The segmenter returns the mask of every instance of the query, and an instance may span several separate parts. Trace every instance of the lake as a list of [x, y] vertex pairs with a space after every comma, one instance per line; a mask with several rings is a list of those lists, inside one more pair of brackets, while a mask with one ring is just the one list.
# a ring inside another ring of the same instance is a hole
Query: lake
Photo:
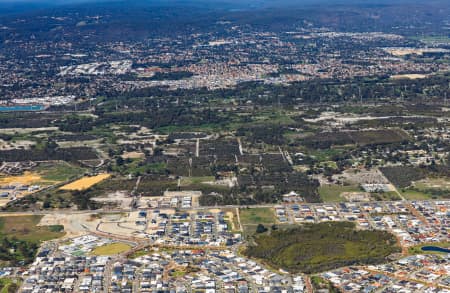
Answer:
[[450, 249], [443, 248], [435, 246], [425, 246], [420, 249], [423, 251], [430, 251], [439, 252], [450, 253]]

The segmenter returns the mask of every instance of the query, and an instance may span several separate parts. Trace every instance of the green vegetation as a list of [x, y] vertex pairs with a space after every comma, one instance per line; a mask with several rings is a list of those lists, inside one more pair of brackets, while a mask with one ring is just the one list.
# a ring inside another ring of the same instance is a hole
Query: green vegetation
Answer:
[[42, 177], [43, 180], [61, 182], [67, 181], [76, 177], [83, 174], [86, 170], [83, 168], [64, 162], [58, 163], [48, 163], [40, 164], [36, 169]]
[[276, 222], [275, 216], [273, 210], [270, 208], [242, 208], [244, 209], [240, 209], [240, 219], [242, 224], [245, 225], [270, 224], [272, 224]]
[[10, 216], [8, 217], [0, 217], [0, 261], [6, 265], [16, 265], [21, 263], [26, 264], [32, 262], [41, 242], [61, 237], [65, 234], [62, 231], [63, 227], [59, 225], [49, 226], [37, 226], [43, 216]]
[[356, 192], [361, 191], [359, 187], [354, 185], [345, 186], [339, 185], [329, 184], [331, 185], [324, 185], [320, 187], [319, 187], [318, 191], [321, 198], [324, 202], [342, 202], [346, 200], [340, 196], [343, 192]]
[[424, 192], [412, 189], [403, 189], [399, 191], [402, 195], [404, 197], [408, 200], [426, 200], [431, 199], [431, 195], [428, 194]]
[[383, 262], [391, 254], [399, 251], [395, 237], [390, 233], [383, 231], [356, 230], [354, 223], [344, 222], [329, 222], [317, 224], [310, 224], [295, 228], [271, 231], [270, 235], [262, 234], [254, 238], [254, 244], [249, 246], [244, 252], [245, 255], [262, 259], [270, 265], [277, 268], [282, 268], [294, 273], [300, 272], [311, 273], [318, 272], [348, 265], [371, 264]]
[[186, 186], [198, 184], [201, 184], [205, 182], [214, 182], [215, 178], [212, 176], [205, 176], [201, 177], [185, 177], [181, 179], [181, 184], [182, 186]]
[[392, 201], [401, 200], [400, 196], [395, 191], [391, 191], [389, 192], [385, 192], [371, 193], [372, 200], [373, 199], [377, 201]]
[[328, 290], [329, 293], [338, 293], [339, 291], [339, 290], [335, 288], [331, 282], [322, 278], [323, 277], [316, 276], [312, 276], [311, 279], [311, 283], [314, 289], [317, 290]]
[[0, 293], [12, 293], [17, 292], [20, 286], [20, 282], [21, 283], [19, 279], [5, 278], [0, 278]]
[[14, 216], [0, 217], [0, 235], [8, 237], [15, 237], [20, 240], [23, 240], [37, 243], [61, 237], [65, 234], [60, 231], [56, 231], [54, 230], [60, 230], [61, 225], [47, 226], [37, 226], [42, 218], [44, 216], [35, 215], [31, 216]]
[[113, 255], [122, 253], [127, 251], [131, 249], [131, 246], [127, 244], [123, 243], [113, 243], [98, 247], [92, 251], [92, 255], [100, 256]]

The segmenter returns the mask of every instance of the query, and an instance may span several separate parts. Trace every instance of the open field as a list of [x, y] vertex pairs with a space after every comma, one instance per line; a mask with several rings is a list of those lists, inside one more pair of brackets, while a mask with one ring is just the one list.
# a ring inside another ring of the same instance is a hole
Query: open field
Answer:
[[339, 185], [329, 184], [331, 185], [324, 185], [320, 187], [319, 187], [318, 191], [321, 198], [324, 202], [342, 202], [346, 200], [341, 196], [342, 193], [347, 192], [356, 192], [361, 191], [359, 187], [356, 185], [343, 186]]
[[420, 190], [431, 189], [441, 189], [450, 190], [450, 180], [446, 178], [429, 178], [414, 182], [413, 185], [416, 188]]
[[42, 216], [35, 216], [10, 216], [0, 217], [0, 266], [22, 266], [30, 263], [33, 261], [41, 243], [50, 240], [64, 236], [64, 227], [60, 225], [46, 226], [38, 226]]
[[215, 180], [214, 176], [204, 176], [202, 177], [183, 177], [181, 180], [181, 186], [187, 186], [195, 184], [200, 184], [210, 182], [214, 182]]
[[240, 210], [233, 208], [234, 209], [230, 208], [231, 209], [222, 209], [222, 213], [223, 211], [225, 214], [225, 221], [227, 222], [228, 228], [232, 231], [240, 231], [240, 227], [239, 222], [237, 215], [237, 212]]
[[355, 224], [344, 222], [329, 222], [276, 231], [271, 231], [270, 235], [262, 234], [255, 237], [255, 244], [248, 247], [243, 253], [248, 256], [261, 259], [275, 268], [281, 268], [293, 273], [303, 272], [308, 273], [318, 272], [348, 265], [381, 263], [391, 254], [399, 251], [394, 236], [384, 231], [355, 230]]
[[244, 209], [240, 209], [240, 219], [242, 224], [245, 225], [270, 224], [272, 224], [276, 222], [274, 211], [270, 208], [252, 208], [248, 209], [242, 208]]
[[416, 190], [406, 189], [405, 190], [401, 190], [399, 191], [402, 195], [404, 197], [408, 200], [426, 200], [431, 199], [431, 195], [427, 194], [427, 193]]
[[36, 170], [40, 175], [44, 181], [63, 182], [71, 179], [82, 174], [87, 170], [73, 165], [66, 162], [59, 162], [57, 163], [44, 163], [39, 165]]
[[36, 183], [42, 181], [42, 177], [38, 174], [39, 173], [26, 171], [23, 175], [13, 176], [1, 176], [0, 179], [0, 185], [1, 185], [16, 184], [14, 183], [28, 185]]
[[101, 174], [94, 176], [90, 177], [86, 177], [75, 181], [66, 185], [63, 186], [59, 189], [64, 190], [83, 190], [87, 189], [104, 180], [109, 178], [112, 175], [108, 174]]
[[131, 247], [130, 245], [123, 243], [113, 243], [98, 247], [93, 250], [91, 254], [93, 255], [100, 256], [113, 255], [122, 253], [127, 251], [132, 248]]
[[10, 216], [0, 217], [0, 235], [11, 237], [16, 237], [17, 239], [29, 241], [34, 242], [40, 242], [49, 240], [57, 238], [64, 236], [64, 232], [59, 231], [64, 227], [58, 225], [48, 226], [38, 226], [43, 216], [36, 216]]

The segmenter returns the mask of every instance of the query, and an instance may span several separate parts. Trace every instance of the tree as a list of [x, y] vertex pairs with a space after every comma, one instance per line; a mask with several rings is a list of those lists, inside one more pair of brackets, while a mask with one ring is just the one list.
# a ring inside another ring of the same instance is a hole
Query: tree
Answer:
[[260, 224], [259, 223], [256, 229], [256, 233], [261, 234], [259, 233], [264, 233], [268, 230], [264, 225]]

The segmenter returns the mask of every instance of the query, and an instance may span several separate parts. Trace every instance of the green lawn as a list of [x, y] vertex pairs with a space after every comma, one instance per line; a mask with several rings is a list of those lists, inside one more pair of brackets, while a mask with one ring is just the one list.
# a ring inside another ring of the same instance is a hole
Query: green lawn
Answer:
[[270, 224], [274, 224], [276, 221], [275, 214], [274, 216], [274, 211], [270, 208], [243, 208], [239, 210], [240, 212], [240, 219], [242, 224], [245, 225]]
[[330, 184], [331, 185], [326, 185], [319, 187], [318, 191], [321, 198], [324, 202], [344, 202], [345, 200], [344, 198], [340, 196], [343, 192], [357, 192], [361, 191], [359, 187], [356, 185], [352, 185], [346, 186]]
[[183, 177], [181, 180], [181, 185], [183, 186], [187, 186], [192, 185], [201, 184], [204, 182], [213, 182], [215, 181], [215, 177], [213, 176], [204, 176], [202, 177]]
[[131, 246], [127, 244], [123, 243], [113, 243], [98, 247], [92, 251], [91, 255], [102, 256], [113, 255], [122, 253], [127, 251], [131, 249]]

